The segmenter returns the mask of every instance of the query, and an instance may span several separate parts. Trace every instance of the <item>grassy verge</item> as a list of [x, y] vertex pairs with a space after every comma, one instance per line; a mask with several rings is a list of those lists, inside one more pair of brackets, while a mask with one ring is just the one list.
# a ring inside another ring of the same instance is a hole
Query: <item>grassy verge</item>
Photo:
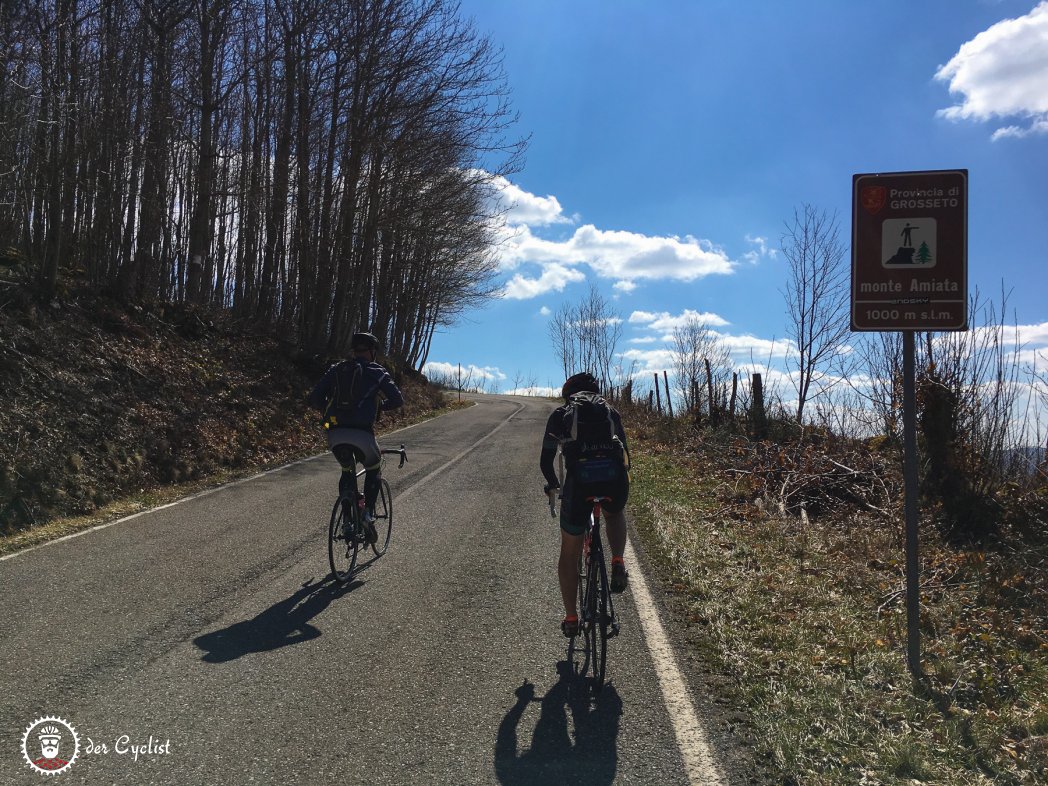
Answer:
[[634, 462], [631, 509], [649, 555], [667, 567], [682, 598], [699, 655], [711, 672], [725, 675], [729, 702], [749, 716], [762, 757], [772, 762], [783, 784], [1048, 784], [1048, 583], [1045, 579], [1046, 551], [1000, 544], [991, 550], [957, 551], [940, 542], [933, 527], [922, 527], [922, 649], [925, 678], [914, 681], [905, 664], [906, 628], [902, 531], [897, 515], [888, 520], [863, 512], [838, 513], [813, 522], [773, 513], [754, 503], [726, 472], [728, 449], [670, 449], [671, 435], [654, 431], [632, 437]]

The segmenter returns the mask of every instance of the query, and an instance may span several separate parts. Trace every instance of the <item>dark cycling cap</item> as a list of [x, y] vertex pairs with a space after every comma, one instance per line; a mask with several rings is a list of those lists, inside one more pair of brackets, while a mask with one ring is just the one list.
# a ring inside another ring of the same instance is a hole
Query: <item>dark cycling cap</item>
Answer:
[[369, 350], [378, 352], [380, 347], [380, 343], [376, 336], [370, 333], [364, 332], [359, 332], [352, 335], [350, 346], [352, 350]]
[[562, 388], [561, 397], [567, 399], [576, 393], [587, 391], [596, 393], [600, 392], [598, 380], [594, 376], [588, 372], [582, 372], [571, 376], [567, 379]]

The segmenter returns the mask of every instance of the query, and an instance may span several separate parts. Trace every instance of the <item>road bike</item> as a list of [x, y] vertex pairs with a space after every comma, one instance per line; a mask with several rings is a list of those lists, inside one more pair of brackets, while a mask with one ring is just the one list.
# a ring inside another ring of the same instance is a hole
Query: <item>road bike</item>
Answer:
[[[357, 565], [359, 550], [370, 545], [376, 558], [386, 553], [391, 539], [393, 524], [393, 506], [391, 489], [384, 477], [380, 479], [379, 492], [375, 504], [373, 525], [377, 533], [376, 541], [369, 541], [364, 518], [365, 511], [364, 496], [358, 491], [357, 478], [364, 474], [364, 469], [357, 470], [357, 458], [354, 454], [351, 476], [353, 480], [352, 489], [338, 497], [332, 511], [328, 531], [328, 554], [332, 576], [336, 582], [344, 583], [350, 579]], [[397, 449], [380, 450], [381, 455], [400, 455], [399, 469], [407, 460], [406, 448], [402, 445]]]
[[[610, 587], [601, 534], [602, 504], [611, 502], [611, 498], [604, 496], [593, 496], [585, 498], [592, 506], [589, 522], [584, 535], [578, 566], [578, 594], [580, 614], [578, 631], [569, 644], [569, 657], [581, 651], [584, 657], [579, 673], [582, 677], [589, 671], [595, 693], [599, 692], [604, 685], [606, 673], [607, 640], [619, 634], [620, 626], [615, 613], [613, 598]], [[555, 515], [554, 497], [556, 492], [547, 490], [549, 496], [551, 515]]]

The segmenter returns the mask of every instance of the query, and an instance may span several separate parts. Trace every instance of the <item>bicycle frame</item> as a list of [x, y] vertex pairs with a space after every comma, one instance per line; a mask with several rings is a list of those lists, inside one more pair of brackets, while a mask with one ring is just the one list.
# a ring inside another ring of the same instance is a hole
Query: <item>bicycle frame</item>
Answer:
[[[407, 460], [406, 451], [405, 447], [402, 443], [398, 449], [380, 449], [380, 456], [389, 455], [398, 455], [401, 457], [397, 468], [402, 468]], [[356, 479], [365, 474], [366, 468], [356, 469], [358, 462], [356, 452], [353, 456], [354, 474], [354, 493], [360, 490], [356, 483]], [[380, 466], [384, 466], [384, 459], [383, 459]]]
[[[600, 524], [602, 513], [602, 503], [612, 501], [609, 497], [595, 496], [586, 498], [593, 505], [589, 524], [587, 530], [584, 534], [581, 558], [582, 564], [585, 568], [585, 585], [587, 589], [593, 588], [590, 577], [593, 573], [594, 567], [607, 576], [607, 567], [604, 559], [603, 544], [600, 534]], [[614, 636], [618, 633], [619, 626], [615, 618], [612, 594], [608, 590], [606, 599], [608, 615]], [[582, 576], [580, 573], [580, 600], [585, 600], [582, 596], [583, 590]]]

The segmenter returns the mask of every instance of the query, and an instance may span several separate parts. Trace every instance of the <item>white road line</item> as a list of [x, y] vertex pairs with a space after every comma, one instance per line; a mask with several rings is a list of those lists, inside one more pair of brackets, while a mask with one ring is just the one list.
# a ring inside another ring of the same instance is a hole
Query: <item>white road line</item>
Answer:
[[524, 404], [519, 404], [517, 409], [508, 416], [493, 429], [464, 450], [407, 488], [399, 491], [395, 499], [401, 500], [470, 453], [504, 426], [511, 421], [513, 417], [525, 408]]
[[704, 730], [698, 720], [687, 686], [677, 665], [674, 653], [658, 615], [658, 611], [642, 574], [632, 545], [627, 544], [625, 559], [634, 567], [630, 572], [629, 587], [643, 630], [645, 640], [650, 652], [666, 706], [668, 710], [689, 781], [692, 786], [726, 786], [727, 782], [717, 766]]

